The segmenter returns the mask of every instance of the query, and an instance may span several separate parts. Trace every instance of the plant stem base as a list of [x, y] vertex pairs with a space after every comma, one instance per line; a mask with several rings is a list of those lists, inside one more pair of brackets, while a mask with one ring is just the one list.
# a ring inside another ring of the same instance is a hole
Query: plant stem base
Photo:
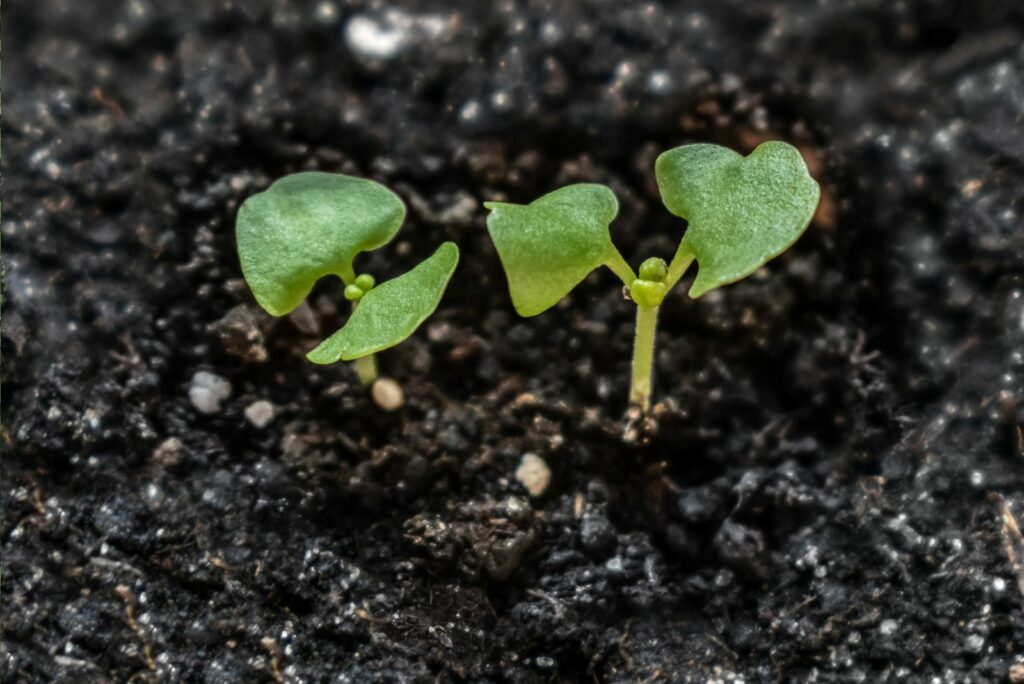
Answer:
[[373, 384], [378, 376], [377, 363], [375, 353], [353, 361], [353, 366], [363, 386], [369, 386]]
[[645, 413], [649, 412], [652, 381], [652, 370], [658, 311], [659, 307], [649, 307], [637, 306], [637, 314], [632, 369], [632, 379], [630, 393], [630, 403], [639, 407]]

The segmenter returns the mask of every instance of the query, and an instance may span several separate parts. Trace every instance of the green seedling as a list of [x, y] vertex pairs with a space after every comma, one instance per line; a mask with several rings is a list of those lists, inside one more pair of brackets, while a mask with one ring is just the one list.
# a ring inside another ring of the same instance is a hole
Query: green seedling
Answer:
[[691, 298], [746, 277], [791, 246], [809, 225], [821, 192], [796, 148], [777, 140], [760, 145], [747, 157], [713, 143], [687, 145], [664, 152], [656, 159], [655, 171], [660, 194], [668, 210], [689, 223], [671, 263], [655, 256], [643, 261], [637, 275], [610, 240], [609, 225], [618, 213], [618, 203], [610, 188], [595, 184], [577, 184], [564, 187], [525, 205], [488, 201], [488, 228], [507, 276], [513, 306], [522, 317], [537, 315], [554, 305], [595, 269], [605, 265], [620, 278], [629, 297], [637, 306], [630, 401], [646, 413], [650, 406], [652, 366], [658, 313], [661, 303], [695, 260], [700, 268], [688, 292]]
[[275, 182], [265, 191], [248, 198], [239, 209], [236, 225], [237, 243], [243, 273], [258, 303], [269, 313], [278, 317], [289, 313], [305, 300], [315, 283], [324, 276], [337, 276], [345, 283], [344, 296], [352, 302], [352, 313], [345, 325], [307, 354], [309, 360], [318, 364], [330, 364], [340, 360], [355, 361], [355, 368], [364, 386], [371, 384], [377, 376], [375, 353], [399, 344], [413, 333], [436, 308], [458, 263], [459, 253], [455, 243], [444, 242], [434, 254], [403, 275], [378, 285], [371, 274], [356, 274], [353, 262], [358, 253], [374, 250], [388, 243], [396, 234], [405, 218], [405, 207], [400, 198], [384, 186], [370, 180], [321, 172], [294, 173]]

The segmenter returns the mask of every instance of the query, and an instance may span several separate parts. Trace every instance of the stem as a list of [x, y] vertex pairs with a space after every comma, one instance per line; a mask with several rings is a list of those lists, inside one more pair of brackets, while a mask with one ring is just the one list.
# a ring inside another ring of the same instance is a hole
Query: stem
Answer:
[[[369, 355], [356, 359], [352, 363], [354, 369], [362, 385], [365, 387], [372, 385], [378, 376], [378, 372], [376, 358], [375, 354], [369, 354]], [[352, 302], [352, 310], [354, 311], [358, 305], [358, 300]]]
[[616, 249], [614, 255], [605, 265], [616, 274], [627, 288], [631, 286], [637, 276], [629, 265]]
[[695, 260], [695, 255], [688, 245], [681, 243], [668, 268], [668, 273], [666, 279], [666, 290], [670, 291], [684, 274], [690, 265]]
[[658, 311], [660, 307], [648, 307], [638, 306], [632, 366], [632, 379], [629, 399], [631, 404], [638, 405], [645, 414], [649, 411], [650, 401], [652, 381], [652, 371]]
[[370, 355], [356, 359], [352, 363], [362, 385], [368, 386], [374, 383], [378, 376], [376, 357], [374, 353]]

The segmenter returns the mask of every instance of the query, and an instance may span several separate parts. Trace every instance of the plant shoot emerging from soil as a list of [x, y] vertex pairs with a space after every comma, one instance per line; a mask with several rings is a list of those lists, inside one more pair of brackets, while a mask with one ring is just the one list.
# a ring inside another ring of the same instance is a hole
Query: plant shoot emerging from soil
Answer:
[[598, 266], [606, 266], [619, 277], [637, 308], [630, 401], [646, 413], [650, 405], [656, 323], [661, 303], [695, 260], [700, 267], [688, 293], [693, 298], [748, 276], [771, 259], [788, 249], [809, 226], [821, 193], [797, 150], [781, 141], [762, 143], [747, 158], [725, 147], [711, 144], [684, 145], [660, 154], [654, 167], [661, 197], [668, 210], [689, 224], [670, 264], [655, 256], [643, 261], [637, 275], [610, 240], [609, 225], [618, 213], [618, 203], [610, 188], [596, 184], [575, 184], [558, 189], [526, 205], [487, 201], [487, 226], [506, 273], [513, 305], [522, 317], [534, 316], [552, 307]]
[[241, 206], [236, 222], [237, 243], [243, 273], [258, 303], [272, 316], [286, 315], [304, 301], [318, 279], [334, 274], [345, 283], [344, 297], [352, 302], [352, 313], [345, 325], [307, 354], [309, 361], [326, 365], [341, 360], [353, 361], [362, 384], [369, 385], [378, 377], [374, 354], [404, 341], [435, 310], [456, 267], [460, 255], [455, 243], [445, 242], [432, 255], [407, 273], [378, 285], [372, 274], [356, 274], [353, 262], [358, 253], [376, 249], [390, 242], [401, 226], [405, 216], [405, 206], [397, 195], [375, 181], [343, 175], [318, 172], [305, 172], [288, 175], [272, 184], [268, 189], [247, 199]]

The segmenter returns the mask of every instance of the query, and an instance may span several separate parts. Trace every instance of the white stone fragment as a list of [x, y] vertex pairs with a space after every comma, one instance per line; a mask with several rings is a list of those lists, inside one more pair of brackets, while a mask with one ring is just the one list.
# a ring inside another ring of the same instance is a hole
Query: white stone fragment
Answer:
[[385, 26], [381, 23], [369, 17], [360, 15], [352, 18], [345, 27], [345, 39], [350, 49], [360, 57], [372, 60], [387, 60], [397, 55], [405, 45], [408, 39], [407, 29], [400, 25]]
[[220, 411], [221, 403], [231, 395], [231, 385], [229, 381], [213, 373], [206, 371], [198, 371], [193, 375], [188, 392], [189, 399], [195, 408], [203, 414], [214, 414]]
[[526, 488], [531, 497], [539, 497], [547, 490], [551, 479], [551, 470], [544, 460], [534, 453], [526, 453], [522, 457], [515, 474], [516, 479]]
[[244, 411], [244, 415], [253, 426], [259, 429], [263, 429], [272, 422], [276, 415], [277, 411], [275, 405], [268, 401], [264, 400], [258, 400], [249, 405]]

